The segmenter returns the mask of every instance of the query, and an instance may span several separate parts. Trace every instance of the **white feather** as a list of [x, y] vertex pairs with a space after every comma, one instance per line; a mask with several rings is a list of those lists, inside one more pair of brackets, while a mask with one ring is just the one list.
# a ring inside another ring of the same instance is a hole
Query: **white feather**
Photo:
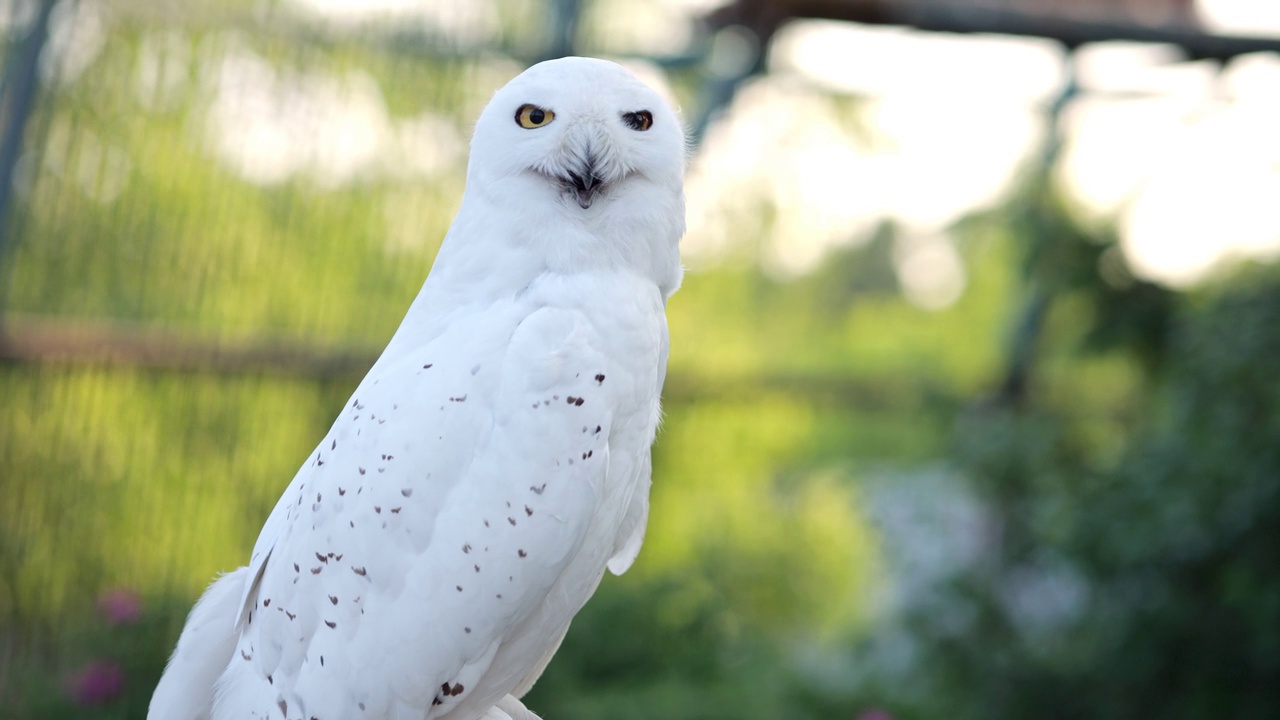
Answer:
[[176, 720], [208, 720], [213, 700], [214, 683], [230, 661], [236, 644], [235, 620], [248, 571], [245, 567], [217, 579], [198, 601], [189, 616], [175, 650], [153, 695], [148, 716]]
[[[638, 553], [648, 506], [650, 459], [668, 350], [664, 303], [681, 281], [677, 245], [683, 230], [683, 138], [678, 119], [657, 94], [612, 62], [571, 57], [534, 66], [499, 91], [478, 120], [463, 203], [425, 284], [393, 339], [275, 506], [253, 548], [249, 566], [219, 580], [198, 604], [153, 700], [150, 718], [394, 718], [466, 720], [534, 717], [516, 700], [535, 682], [608, 566], [622, 573]], [[554, 112], [554, 121], [533, 130], [519, 126], [515, 116], [524, 103]], [[637, 131], [624, 116], [641, 111], [652, 113], [652, 128]], [[585, 172], [598, 182], [587, 192], [569, 185]]]

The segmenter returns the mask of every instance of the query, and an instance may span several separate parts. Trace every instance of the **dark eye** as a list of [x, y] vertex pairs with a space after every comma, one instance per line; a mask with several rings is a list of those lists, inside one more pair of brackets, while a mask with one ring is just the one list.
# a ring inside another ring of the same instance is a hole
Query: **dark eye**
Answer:
[[639, 111], [635, 112], [622, 113], [622, 120], [632, 129], [638, 131], [646, 131], [652, 126], [653, 120], [652, 114], [648, 111]]
[[516, 122], [523, 128], [528, 129], [533, 129], [547, 125], [554, 119], [555, 115], [551, 110], [546, 109], [530, 104], [526, 104], [519, 107], [516, 112], [515, 117]]

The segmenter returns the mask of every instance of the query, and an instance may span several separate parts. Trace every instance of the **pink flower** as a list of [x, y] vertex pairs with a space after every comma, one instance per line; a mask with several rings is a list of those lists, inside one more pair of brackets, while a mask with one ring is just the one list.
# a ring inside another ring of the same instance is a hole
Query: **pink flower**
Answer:
[[884, 709], [878, 708], [871, 708], [862, 711], [857, 715], [855, 720], [894, 720], [893, 715]]
[[98, 607], [110, 625], [123, 625], [132, 624], [138, 620], [141, 612], [141, 602], [137, 595], [129, 590], [117, 588], [103, 593], [98, 599]]
[[79, 705], [85, 706], [102, 704], [116, 697], [123, 689], [125, 678], [123, 669], [115, 661], [100, 660], [92, 662], [69, 678], [66, 687], [67, 694]]

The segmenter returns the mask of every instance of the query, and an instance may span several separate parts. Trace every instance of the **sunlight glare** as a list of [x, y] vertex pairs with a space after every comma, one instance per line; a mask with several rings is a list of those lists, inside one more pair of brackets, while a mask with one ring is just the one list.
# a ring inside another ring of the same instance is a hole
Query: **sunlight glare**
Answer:
[[915, 305], [927, 310], [942, 310], [956, 302], [963, 292], [966, 282], [966, 275], [963, 263], [951, 240], [943, 234], [929, 237], [917, 238], [904, 237], [899, 239], [895, 247], [894, 260], [896, 273], [906, 298]]
[[1280, 36], [1280, 4], [1272, 0], [1195, 0], [1196, 10], [1198, 15], [1210, 31], [1225, 34], [1264, 36]]
[[335, 188], [381, 175], [430, 177], [458, 164], [462, 158], [466, 144], [452, 120], [430, 113], [403, 119], [390, 117], [377, 83], [366, 74], [351, 71], [340, 77], [316, 72], [294, 73], [280, 71], [251, 51], [232, 41], [211, 75], [210, 101], [206, 134], [219, 159], [251, 183], [273, 185], [301, 174], [326, 187]]
[[1280, 126], [1280, 106], [1274, 89], [1280, 86], [1280, 57], [1262, 54], [1235, 59], [1222, 72], [1208, 62], [1178, 63], [1178, 54], [1167, 47], [1110, 42], [1082, 49], [1075, 63], [1082, 87], [1123, 96], [1089, 93], [1072, 102], [1062, 118], [1066, 143], [1055, 175], [1070, 196], [1093, 222], [1117, 222], [1123, 254], [1136, 276], [1179, 287], [1196, 284], [1232, 258], [1268, 259], [1280, 251], [1280, 216], [1274, 210], [1280, 187], [1280, 139], [1273, 129]]
[[448, 0], [287, 0], [298, 9], [312, 16], [343, 25], [357, 25], [366, 23], [394, 21], [399, 24], [415, 19], [439, 35], [461, 44], [479, 44], [496, 39], [498, 31], [498, 11], [493, 0], [469, 0], [465, 2], [452, 2]]
[[1055, 96], [1064, 80], [1063, 52], [1048, 42], [988, 36], [959, 38], [825, 21], [796, 21], [785, 26], [774, 41], [769, 58], [770, 74], [745, 84], [719, 122], [710, 128], [688, 178], [690, 232], [684, 248], [695, 263], [711, 262], [734, 248], [725, 223], [741, 224], [754, 197], [772, 205], [759, 257], [766, 270], [786, 277], [814, 269], [833, 248], [865, 241], [878, 222], [892, 220], [911, 234], [934, 235], [969, 213], [996, 205], [1008, 195], [1026, 159], [1044, 142], [1045, 122], [1039, 107]]

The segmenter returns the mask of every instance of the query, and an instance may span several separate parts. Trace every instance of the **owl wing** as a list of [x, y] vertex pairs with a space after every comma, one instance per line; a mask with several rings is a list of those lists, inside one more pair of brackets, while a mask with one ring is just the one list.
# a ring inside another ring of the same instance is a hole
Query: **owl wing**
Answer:
[[[489, 667], [511, 633], [541, 606], [594, 525], [610, 503], [629, 503], [632, 493], [605, 492], [610, 434], [618, 397], [602, 379], [613, 372], [586, 320], [576, 311], [542, 308], [531, 313], [509, 312], [488, 331], [473, 322], [456, 322], [435, 340], [366, 378], [273, 510], [254, 549], [241, 611], [239, 647], [224, 678], [217, 716], [248, 717], [283, 711], [286, 717], [345, 717], [359, 709], [374, 717], [440, 717], [464, 701], [484, 707], [502, 697], [519, 677], [493, 677]], [[565, 599], [569, 617], [583, 599]], [[523, 673], [518, 658], [505, 673]]]
[[[649, 499], [652, 474], [652, 462], [650, 453], [645, 452], [641, 458], [636, 479], [632, 484], [633, 490], [618, 536], [618, 543], [607, 564], [609, 571], [618, 577], [627, 571], [638, 556], [644, 539], [649, 509]], [[659, 391], [664, 386], [669, 354], [669, 333], [665, 315], [660, 313], [655, 316], [658, 328], [657, 346], [656, 387]], [[652, 424], [655, 431], [660, 418], [655, 417]], [[652, 444], [651, 436], [645, 448]]]

